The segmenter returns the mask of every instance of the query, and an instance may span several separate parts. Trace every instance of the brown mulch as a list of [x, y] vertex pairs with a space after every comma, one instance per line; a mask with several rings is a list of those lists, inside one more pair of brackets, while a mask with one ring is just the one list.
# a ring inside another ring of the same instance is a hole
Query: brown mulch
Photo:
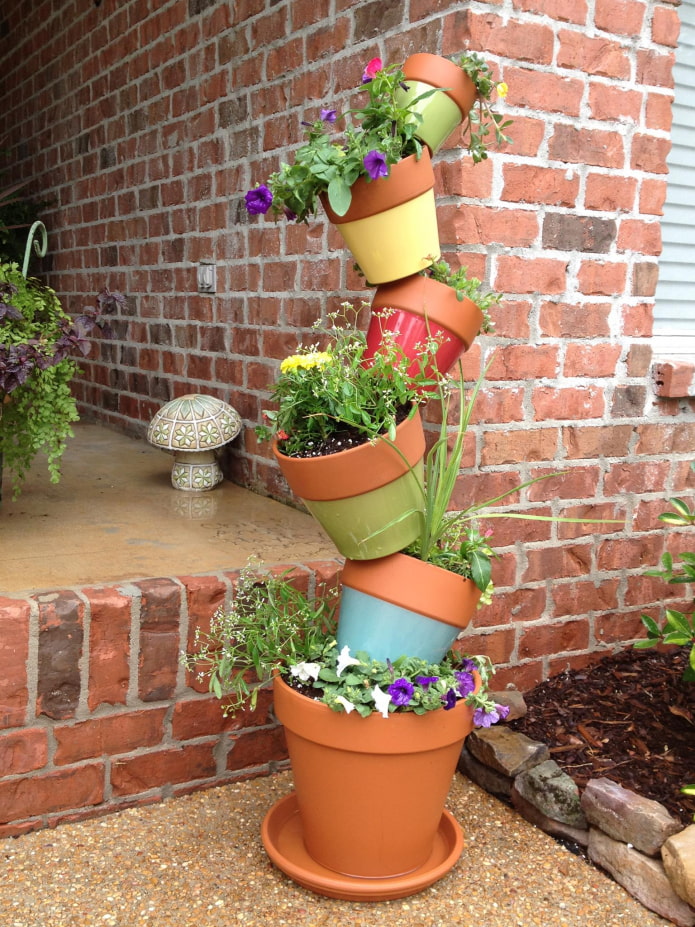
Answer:
[[680, 785], [695, 783], [695, 683], [682, 681], [690, 647], [663, 651], [627, 649], [585, 669], [568, 671], [546, 681], [524, 695], [528, 710], [527, 715], [510, 723], [510, 727], [549, 747], [552, 759], [574, 780], [581, 790], [591, 778], [606, 777], [643, 796], [658, 801], [685, 825], [692, 823], [695, 812], [695, 796], [687, 796], [680, 792]]

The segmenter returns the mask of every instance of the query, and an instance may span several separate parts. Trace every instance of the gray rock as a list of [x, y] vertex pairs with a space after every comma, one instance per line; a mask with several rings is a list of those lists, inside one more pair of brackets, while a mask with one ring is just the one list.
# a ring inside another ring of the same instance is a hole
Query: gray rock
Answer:
[[585, 847], [588, 845], [589, 834], [588, 829], [574, 827], [547, 816], [538, 808], [522, 796], [515, 787], [512, 787], [510, 796], [513, 805], [520, 814], [528, 821], [552, 836], [562, 838]]
[[661, 862], [642, 854], [624, 843], [614, 840], [597, 828], [590, 828], [588, 851], [591, 860], [611, 874], [616, 881], [647, 908], [668, 919], [680, 927], [695, 927], [695, 911], [679, 897], [671, 885]]
[[547, 817], [580, 830], [586, 829], [588, 825], [581, 809], [579, 791], [572, 778], [562, 771], [555, 761], [548, 760], [516, 776], [514, 783], [514, 787], [520, 796], [533, 805]]
[[509, 689], [501, 691], [489, 692], [490, 696], [495, 703], [509, 707], [510, 710], [506, 720], [511, 721], [524, 717], [527, 713], [527, 707], [522, 693], [515, 689]]
[[546, 745], [532, 740], [524, 735], [502, 726], [488, 729], [480, 729], [472, 732], [465, 741], [469, 751], [478, 761], [507, 776], [513, 778], [520, 773], [548, 759], [550, 755]]
[[668, 838], [661, 847], [661, 854], [666, 873], [674, 889], [680, 898], [695, 908], [695, 823], [676, 834]]
[[632, 845], [643, 854], [656, 857], [665, 840], [682, 829], [680, 822], [670, 815], [666, 809], [657, 802], [643, 797], [606, 778], [589, 780], [582, 796], [581, 806], [588, 821], [615, 839]]
[[492, 794], [509, 798], [513, 781], [511, 777], [505, 775], [476, 760], [464, 745], [457, 767], [459, 771], [488, 792]]

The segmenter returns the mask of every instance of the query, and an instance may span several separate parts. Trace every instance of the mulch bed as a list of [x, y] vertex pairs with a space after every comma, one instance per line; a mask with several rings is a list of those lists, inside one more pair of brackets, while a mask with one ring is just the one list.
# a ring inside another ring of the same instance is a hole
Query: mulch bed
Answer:
[[695, 683], [684, 682], [681, 677], [688, 660], [689, 647], [660, 651], [627, 649], [585, 669], [563, 672], [524, 694], [529, 713], [523, 718], [514, 721], [508, 726], [548, 745], [553, 760], [583, 789], [590, 778], [606, 777], [643, 796], [658, 801], [686, 825], [692, 823], [695, 812], [695, 796], [687, 796], [680, 792], [680, 785], [695, 783]]

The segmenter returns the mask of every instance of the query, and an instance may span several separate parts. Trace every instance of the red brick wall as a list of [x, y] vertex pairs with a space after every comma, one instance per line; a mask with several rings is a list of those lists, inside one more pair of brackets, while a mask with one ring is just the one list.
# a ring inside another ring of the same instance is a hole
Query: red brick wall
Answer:
[[[153, 579], [131, 584], [63, 590], [17, 599], [0, 599], [0, 838], [84, 817], [89, 817], [273, 771], [287, 759], [283, 733], [271, 712], [271, 691], [262, 692], [256, 708], [225, 719], [219, 700], [206, 694], [205, 687], [179, 665], [180, 651], [194, 652], [194, 630], [206, 627], [216, 608], [230, 599], [238, 573]], [[332, 584], [338, 564], [331, 561], [296, 567], [292, 575], [296, 586], [311, 594], [317, 582]]]
[[[505, 109], [514, 119], [512, 146], [475, 166], [453, 141], [436, 159], [441, 243], [445, 253], [506, 294], [494, 338], [480, 339], [467, 358], [467, 371], [477, 376], [484, 354], [493, 356], [457, 492], [458, 505], [491, 497], [525, 479], [559, 469], [566, 473], [511, 499], [531, 514], [587, 514], [626, 520], [599, 530], [521, 521], [495, 521], [497, 597], [476, 619], [472, 644], [491, 655], [521, 687], [639, 634], [641, 608], [657, 611], [664, 589], [641, 573], [657, 561], [666, 540], [656, 520], [667, 496], [693, 492], [689, 466], [695, 440], [694, 402], [654, 385], [650, 342], [669, 140], [673, 56], [679, 27], [677, 6], [670, 2], [543, 0], [465, 4], [451, 0], [337, 0], [330, 22], [320, 2], [176, 0], [166, 2], [46, 0], [27, 7], [9, 4], [0, 16], [6, 54], [0, 82], [0, 133], [11, 130], [10, 153], [18, 171], [57, 203], [49, 213], [52, 283], [74, 310], [105, 283], [128, 294], [128, 308], [116, 322], [117, 337], [90, 356], [79, 391], [85, 414], [137, 435], [163, 400], [190, 390], [210, 391], [235, 404], [247, 426], [230, 465], [234, 479], [284, 499], [287, 492], [267, 450], [253, 436], [279, 359], [308, 337], [312, 321], [345, 297], [365, 294], [333, 229], [320, 217], [307, 228], [245, 216], [243, 192], [266, 175], [301, 137], [301, 119], [312, 118], [322, 103], [343, 108], [369, 57], [400, 60], [417, 49], [453, 55], [466, 47], [483, 50], [509, 88]], [[218, 293], [197, 295], [194, 266], [201, 259], [217, 261]], [[168, 645], [166, 629], [147, 630]]]

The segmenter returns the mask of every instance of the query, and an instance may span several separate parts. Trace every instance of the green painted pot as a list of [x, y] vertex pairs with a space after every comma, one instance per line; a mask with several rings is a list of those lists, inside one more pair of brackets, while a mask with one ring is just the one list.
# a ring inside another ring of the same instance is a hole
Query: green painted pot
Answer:
[[336, 454], [310, 458], [289, 457], [281, 453], [275, 443], [273, 451], [288, 484], [327, 533], [342, 556], [355, 560], [368, 560], [386, 556], [408, 546], [419, 535], [423, 493], [425, 440], [419, 409], [412, 416], [398, 426], [393, 444], [384, 437]]
[[417, 137], [428, 146], [432, 154], [436, 153], [443, 144], [468, 115], [476, 99], [476, 88], [473, 82], [457, 64], [441, 56], [425, 53], [419, 53], [408, 57], [403, 66], [407, 90], [398, 89], [397, 94], [398, 105], [406, 105], [433, 88], [442, 92], [433, 93], [416, 103], [413, 110], [423, 117], [416, 131]]

